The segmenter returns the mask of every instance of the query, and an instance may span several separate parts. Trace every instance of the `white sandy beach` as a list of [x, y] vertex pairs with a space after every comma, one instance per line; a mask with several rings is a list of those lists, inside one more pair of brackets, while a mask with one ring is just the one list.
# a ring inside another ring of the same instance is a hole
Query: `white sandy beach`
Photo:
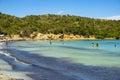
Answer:
[[[18, 71], [14, 71], [12, 68], [12, 65], [8, 64], [7, 62], [2, 59], [0, 59], [0, 80], [32, 80], [32, 79], [26, 76], [27, 72]], [[10, 56], [8, 54], [3, 52], [0, 50], [0, 53], [0, 54], [6, 56]], [[0, 49], [3, 48], [1, 46], [3, 43], [0, 43]]]

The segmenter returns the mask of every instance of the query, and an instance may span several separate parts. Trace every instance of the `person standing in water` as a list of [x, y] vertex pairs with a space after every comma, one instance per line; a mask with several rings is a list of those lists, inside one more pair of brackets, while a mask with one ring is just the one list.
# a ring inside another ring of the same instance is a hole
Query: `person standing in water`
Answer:
[[94, 43], [92, 43], [91, 47], [94, 48]]
[[113, 46], [116, 47], [116, 44]]
[[100, 47], [99, 46], [98, 42], [97, 44], [96, 42], [96, 48]]
[[50, 43], [50, 47], [52, 44], [52, 36], [49, 37]]
[[5, 45], [6, 43], [6, 47], [8, 47], [8, 39], [6, 37]]

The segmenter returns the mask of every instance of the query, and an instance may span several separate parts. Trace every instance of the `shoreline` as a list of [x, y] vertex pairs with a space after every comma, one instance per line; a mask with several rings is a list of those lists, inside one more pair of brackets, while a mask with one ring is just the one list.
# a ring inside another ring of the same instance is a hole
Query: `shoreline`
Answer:
[[[13, 67], [14, 65], [10, 64], [7, 60], [7, 59], [11, 61], [12, 62], [13, 62], [13, 58], [11, 57], [9, 57], [9, 52], [5, 52], [7, 51], [4, 52], [4, 50], [1, 46], [2, 45], [5, 43], [0, 43], [0, 76], [0, 80], [30, 80], [32, 79], [27, 79], [27, 76], [25, 79], [26, 73], [19, 71], [15, 71]], [[16, 63], [17, 63], [16, 61], [15, 65]], [[11, 58], [11, 59], [10, 60], [10, 58]], [[15, 60], [14, 59], [14, 61], [15, 61]], [[19, 64], [19, 63], [18, 62], [18, 64]]]
[[8, 35], [5, 36], [0, 38], [0, 42], [11, 41], [28, 41], [32, 40], [36, 41], [41, 40], [54, 40], [67, 41], [82, 40], [118, 40], [116, 39], [111, 37], [102, 39], [98, 39], [94, 37], [96, 36], [92, 35], [89, 35], [91, 36], [87, 37], [80, 35], [68, 34], [70, 35], [66, 34], [51, 34], [53, 33], [48, 34], [36, 33], [31, 33], [33, 34], [29, 34], [29, 36], [24, 36], [16, 35], [12, 35], [8, 36]]
[[[12, 77], [14, 74], [13, 75], [11, 74], [13, 71], [12, 71], [11, 65], [8, 64], [7, 62], [1, 59], [0, 59], [0, 63], [4, 64], [4, 65], [2, 65], [0, 64], [0, 80], [25, 80], [21, 78], [15, 78], [15, 77]], [[11, 75], [12, 75], [12, 76]]]

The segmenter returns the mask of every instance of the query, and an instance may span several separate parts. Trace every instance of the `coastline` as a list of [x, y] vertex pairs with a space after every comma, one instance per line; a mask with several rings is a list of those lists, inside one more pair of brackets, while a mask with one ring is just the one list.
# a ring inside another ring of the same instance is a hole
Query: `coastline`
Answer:
[[[12, 57], [10, 60], [9, 57], [9, 52], [7, 52], [3, 49], [5, 48], [2, 48], [2, 45], [5, 43], [0, 43], [0, 80], [32, 80], [28, 77], [26, 77], [26, 73], [24, 73], [20, 71], [15, 71], [13, 68], [14, 65], [10, 64], [7, 60], [6, 62], [7, 59], [11, 61], [13, 61]], [[4, 53], [4, 51], [5, 51], [5, 52]]]
[[[21, 78], [18, 78], [12, 77], [16, 74], [14, 73], [13, 72], [11, 66], [6, 62], [4, 60], [0, 59], [0, 64], [1, 62], [0, 67], [0, 80], [25, 80]], [[3, 66], [3, 64], [4, 64], [4, 65]], [[11, 74], [12, 73], [14, 74]]]
[[9, 41], [28, 41], [32, 40], [36, 41], [41, 40], [51, 40], [49, 39], [54, 40], [68, 41], [81, 40], [117, 40], [114, 38], [110, 38], [98, 39], [93, 36], [94, 35], [89, 36], [89, 38], [81, 35], [77, 35], [69, 34], [71, 35], [66, 34], [62, 35], [64, 34], [54, 34], [50, 33], [52, 34], [46, 34], [38, 33], [36, 34], [31, 34], [28, 36], [21, 37], [20, 35], [16, 35], [6, 36], [2, 39], [0, 39], [0, 42], [5, 42], [6, 40]]

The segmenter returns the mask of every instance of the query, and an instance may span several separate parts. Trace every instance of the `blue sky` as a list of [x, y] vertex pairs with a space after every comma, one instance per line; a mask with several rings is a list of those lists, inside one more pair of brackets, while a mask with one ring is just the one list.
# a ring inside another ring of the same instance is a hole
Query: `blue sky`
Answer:
[[49, 14], [47, 13], [52, 14], [68, 14], [72, 15], [83, 16], [97, 18], [102, 17], [113, 16], [120, 15], [120, 0], [0, 0], [0, 12], [16, 16], [21, 17], [23, 17], [27, 15], [36, 15]]

